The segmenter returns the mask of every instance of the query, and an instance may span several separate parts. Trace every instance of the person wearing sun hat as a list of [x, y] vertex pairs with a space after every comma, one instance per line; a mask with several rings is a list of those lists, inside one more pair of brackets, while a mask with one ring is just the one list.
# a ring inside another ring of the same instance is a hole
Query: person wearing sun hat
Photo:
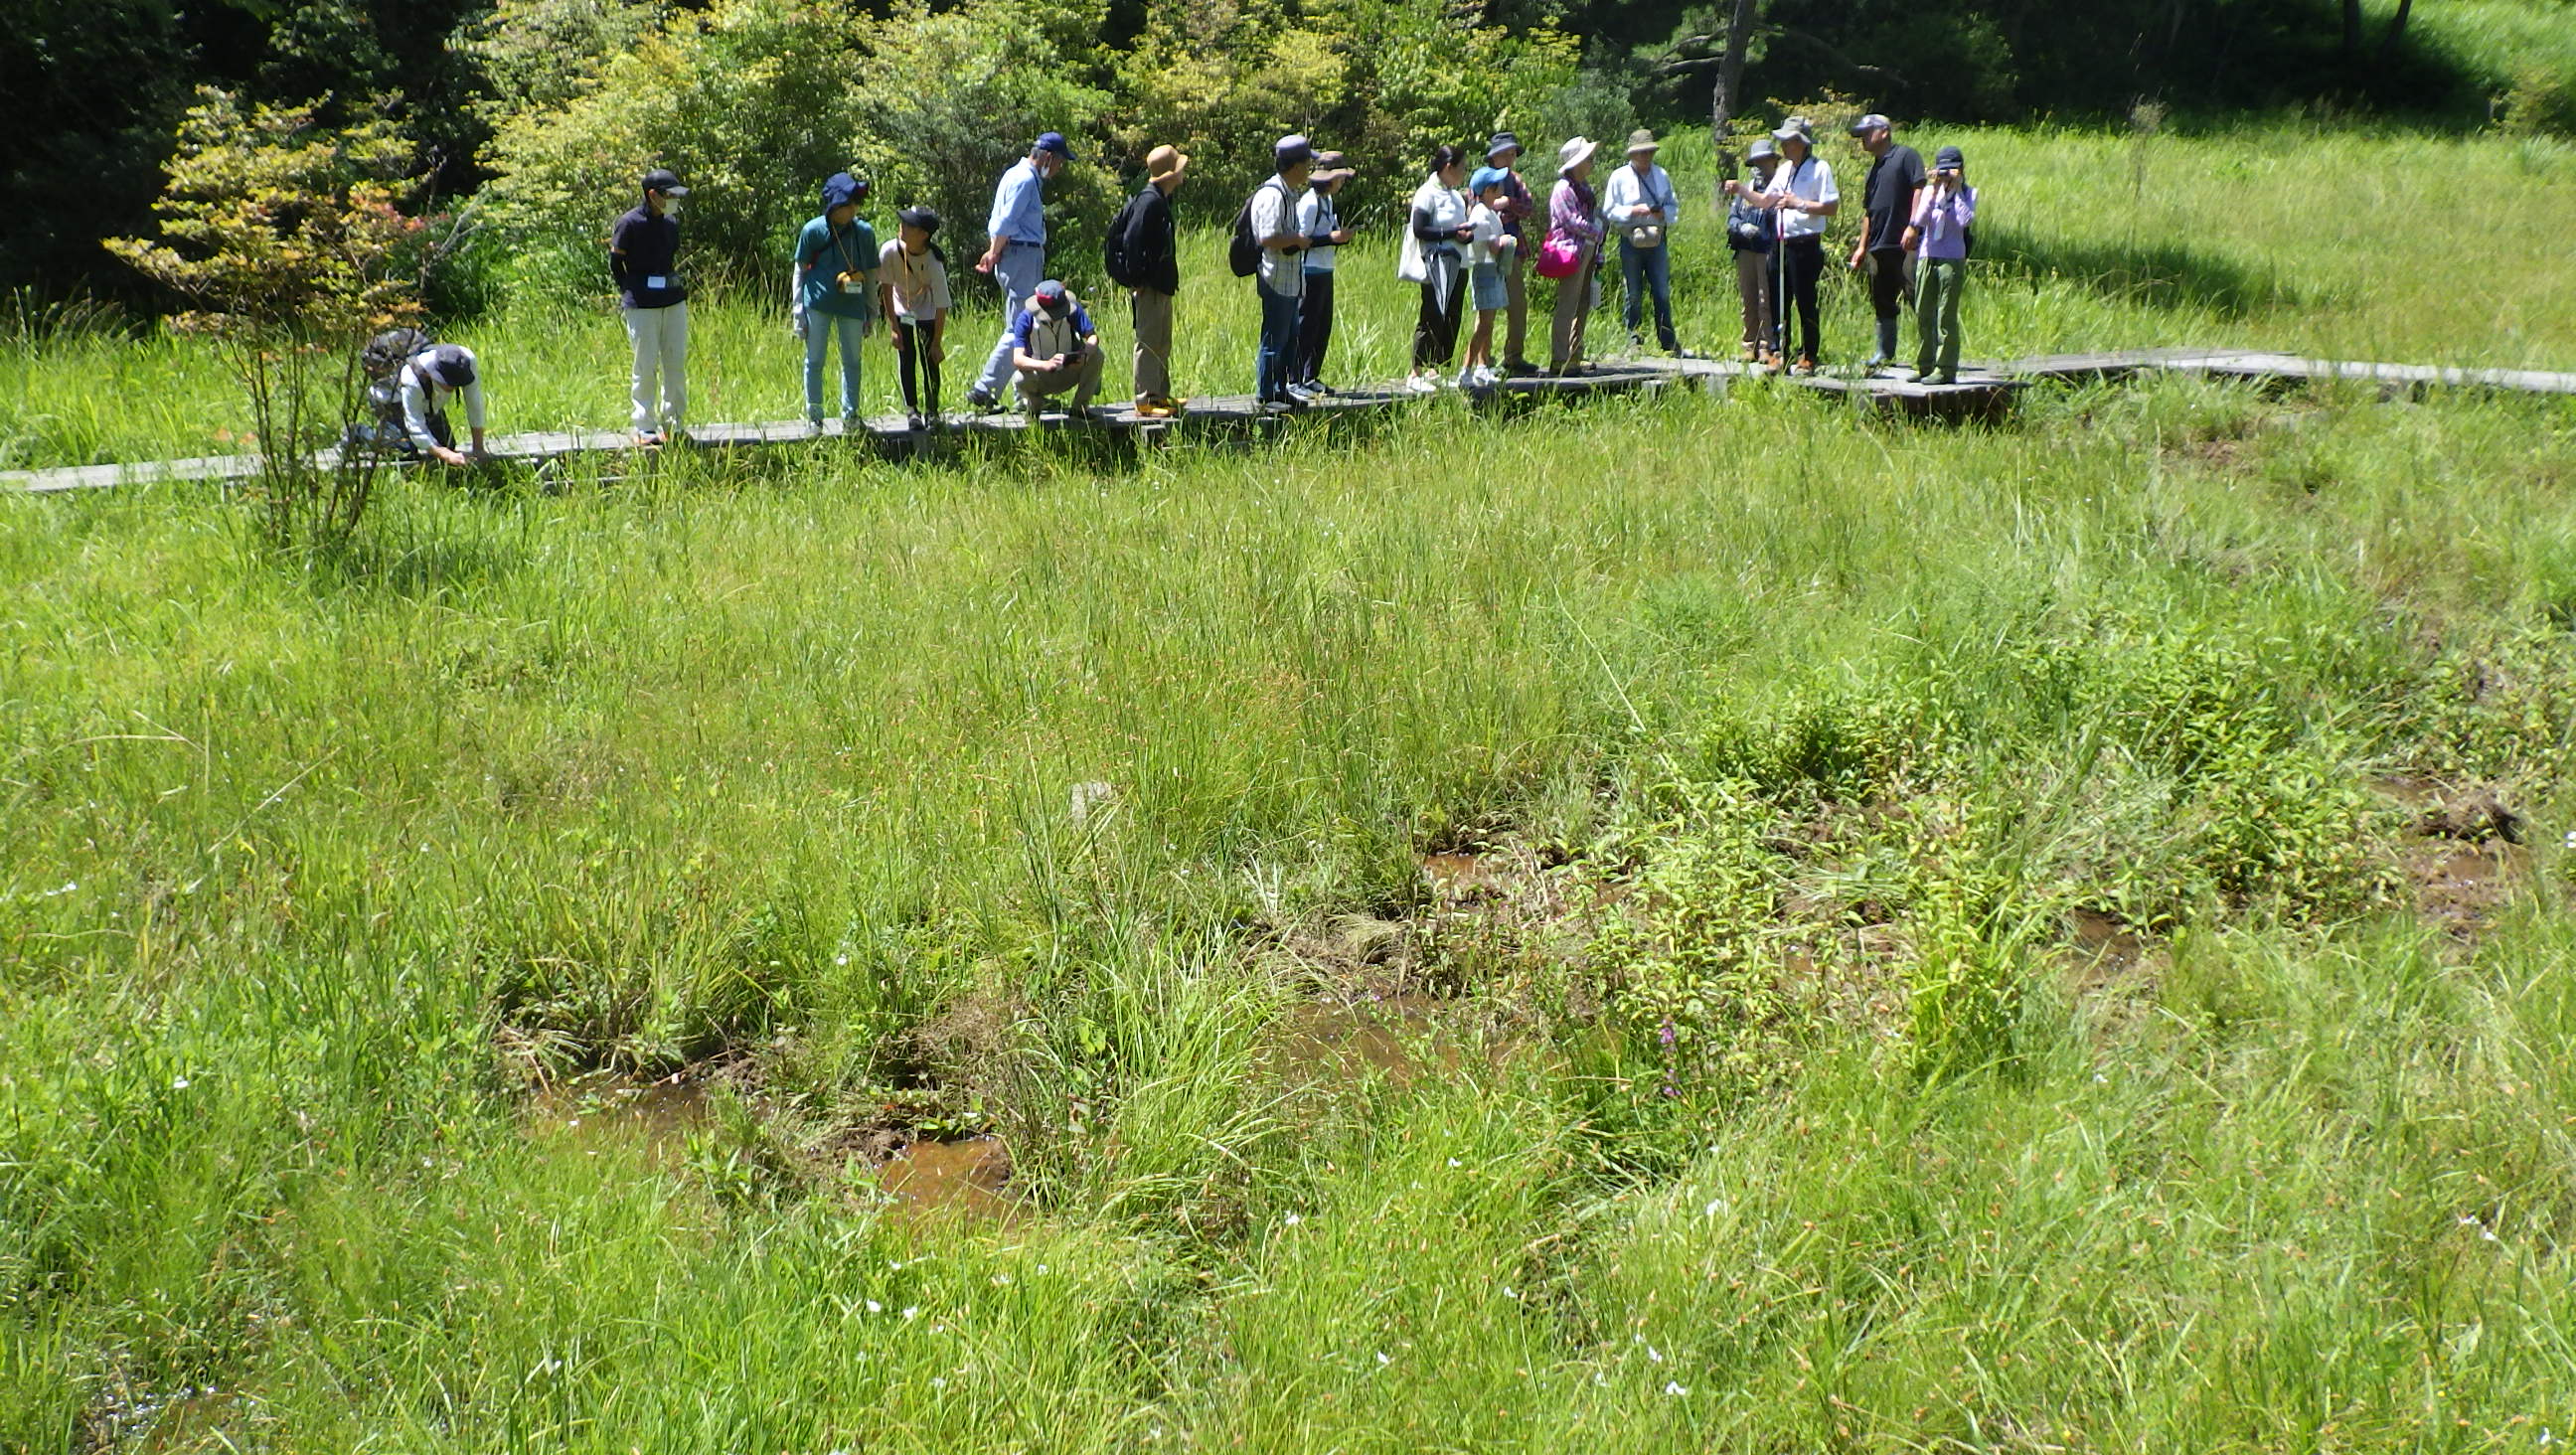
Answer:
[[1353, 236], [1338, 218], [1336, 197], [1342, 185], [1356, 173], [1342, 152], [1328, 150], [1317, 153], [1308, 178], [1308, 189], [1298, 202], [1297, 227], [1309, 243], [1301, 258], [1304, 277], [1295, 355], [1290, 371], [1290, 388], [1314, 398], [1335, 393], [1322, 379], [1322, 369], [1332, 336], [1337, 249]]
[[1758, 209], [1751, 200], [1767, 185], [1779, 162], [1778, 149], [1768, 136], [1757, 138], [1745, 153], [1750, 176], [1746, 181], [1729, 180], [1728, 242], [1736, 263], [1743, 326], [1742, 347], [1745, 360], [1777, 366], [1772, 272], [1777, 213]]
[[1011, 368], [1009, 332], [1030, 292], [1045, 275], [1047, 232], [1043, 209], [1043, 187], [1072, 157], [1065, 136], [1050, 130], [1037, 136], [1028, 152], [998, 180], [987, 229], [990, 241], [974, 269], [995, 279], [1004, 292], [1004, 330], [967, 395], [968, 403], [983, 411], [998, 407], [999, 392]]
[[897, 212], [898, 234], [880, 249], [878, 275], [883, 310], [890, 323], [909, 428], [917, 431], [940, 416], [941, 366], [945, 357], [945, 329], [951, 305], [944, 255], [933, 239], [942, 221], [937, 213], [926, 207], [912, 206]]
[[1831, 165], [1815, 153], [1812, 132], [1804, 118], [1791, 118], [1771, 134], [1784, 159], [1766, 189], [1757, 195], [1757, 205], [1779, 212], [1779, 286], [1775, 297], [1785, 352], [1792, 309], [1800, 330], [1794, 373], [1813, 373], [1820, 359], [1818, 286], [1823, 270], [1822, 236], [1838, 209], [1839, 195]]
[[1100, 383], [1103, 356], [1095, 325], [1072, 292], [1061, 280], [1047, 279], [1034, 288], [1004, 338], [1011, 347], [1016, 389], [1023, 407], [1034, 416], [1042, 399], [1072, 390], [1072, 410], [1078, 414], [1088, 406]]
[[638, 444], [657, 445], [683, 429], [687, 393], [685, 379], [688, 319], [685, 287], [677, 273], [678, 213], [689, 190], [669, 169], [655, 168], [641, 178], [642, 202], [616, 222], [609, 244], [610, 273], [619, 286], [621, 310], [631, 349], [630, 399], [632, 428]]
[[1133, 410], [1143, 418], [1169, 418], [1178, 412], [1183, 402], [1172, 393], [1170, 358], [1179, 279], [1175, 219], [1170, 199], [1186, 176], [1191, 158], [1170, 145], [1158, 145], [1146, 157], [1147, 182], [1124, 211], [1125, 224], [1119, 240], [1120, 268], [1130, 285], [1133, 341]]
[[1537, 201], [1516, 167], [1524, 149], [1515, 133], [1498, 131], [1489, 139], [1485, 163], [1506, 173], [1506, 181], [1494, 206], [1512, 242], [1509, 261], [1503, 272], [1507, 300], [1504, 312], [1505, 339], [1500, 373], [1515, 377], [1533, 376], [1540, 370], [1526, 358], [1528, 315], [1527, 275], [1529, 246], [1524, 225], [1539, 212]]
[[1548, 243], [1571, 245], [1578, 259], [1574, 272], [1557, 280], [1550, 341], [1550, 372], [1562, 376], [1583, 372], [1584, 328], [1592, 306], [1603, 231], [1598, 196], [1590, 181], [1599, 144], [1578, 134], [1560, 146], [1557, 181], [1550, 195]]
[[1655, 161], [1660, 146], [1649, 129], [1639, 128], [1630, 135], [1626, 150], [1628, 164], [1612, 170], [1603, 186], [1603, 210], [1617, 238], [1622, 267], [1624, 320], [1633, 346], [1642, 347], [1641, 329], [1644, 295], [1651, 293], [1660, 345], [1668, 354], [1684, 355], [1672, 321], [1669, 233], [1679, 214], [1678, 196], [1668, 175]]
[[821, 214], [805, 223], [794, 246], [791, 294], [791, 325], [805, 346], [804, 386], [807, 421], [819, 428], [823, 418], [823, 364], [836, 337], [840, 347], [840, 411], [845, 427], [855, 427], [861, 412], [861, 346], [875, 309], [880, 248], [872, 227], [856, 215], [869, 185], [846, 171], [828, 177], [821, 187]]

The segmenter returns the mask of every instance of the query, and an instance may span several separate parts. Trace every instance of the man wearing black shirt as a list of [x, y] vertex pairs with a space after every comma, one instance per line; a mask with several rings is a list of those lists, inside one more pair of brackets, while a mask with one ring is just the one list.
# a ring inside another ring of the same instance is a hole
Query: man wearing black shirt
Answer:
[[1873, 160], [1864, 187], [1866, 221], [1849, 263], [1854, 270], [1868, 269], [1877, 336], [1876, 348], [1864, 366], [1873, 372], [1891, 363], [1897, 351], [1903, 310], [1912, 292], [1908, 257], [1902, 240], [1927, 173], [1917, 150], [1892, 141], [1892, 124], [1887, 116], [1871, 113], [1851, 124], [1850, 133]]
[[673, 172], [657, 168], [642, 178], [643, 202], [617, 220], [608, 247], [610, 271], [620, 290], [620, 302], [632, 350], [631, 421], [637, 443], [653, 445], [682, 430], [686, 399], [687, 314], [684, 289], [676, 268], [679, 200], [689, 192]]

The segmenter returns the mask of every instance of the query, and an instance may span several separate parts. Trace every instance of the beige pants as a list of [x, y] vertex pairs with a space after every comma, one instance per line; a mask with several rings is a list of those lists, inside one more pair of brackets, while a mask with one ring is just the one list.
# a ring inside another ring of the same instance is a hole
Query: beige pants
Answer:
[[1559, 370], [1581, 362], [1586, 324], [1595, 300], [1595, 271], [1599, 256], [1597, 243], [1585, 247], [1577, 271], [1557, 282], [1554, 310], [1552, 318], [1550, 366]]
[[1099, 387], [1102, 372], [1103, 352], [1097, 344], [1084, 345], [1079, 362], [1072, 367], [1048, 372], [1015, 371], [1015, 384], [1023, 403], [1033, 405], [1037, 400], [1070, 391], [1074, 394], [1073, 407], [1080, 409], [1089, 403]]
[[1743, 341], [1746, 346], [1765, 351], [1772, 349], [1773, 308], [1771, 271], [1774, 265], [1773, 254], [1748, 250], [1735, 253], [1743, 321]]
[[638, 434], [675, 433], [683, 429], [687, 395], [685, 379], [688, 335], [687, 304], [683, 302], [660, 308], [629, 308], [622, 311], [631, 350], [630, 400], [632, 429]]
[[1176, 298], [1156, 290], [1140, 288], [1131, 293], [1131, 316], [1134, 338], [1133, 381], [1136, 400], [1172, 398], [1169, 362]]
[[1504, 274], [1506, 290], [1506, 338], [1502, 358], [1509, 363], [1525, 362], [1528, 315], [1528, 297], [1526, 283], [1526, 261], [1521, 248], [1514, 248]]

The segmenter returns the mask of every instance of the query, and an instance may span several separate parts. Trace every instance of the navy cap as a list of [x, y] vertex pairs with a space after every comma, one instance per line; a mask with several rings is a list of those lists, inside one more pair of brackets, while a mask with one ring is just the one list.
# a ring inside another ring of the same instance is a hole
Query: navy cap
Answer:
[[1066, 139], [1060, 132], [1048, 131], [1040, 135], [1032, 145], [1031, 151], [1047, 151], [1067, 160], [1073, 157]]
[[821, 202], [825, 210], [856, 202], [865, 193], [865, 186], [848, 172], [839, 172], [826, 179], [821, 188]]
[[1281, 137], [1274, 145], [1275, 164], [1283, 168], [1312, 160], [1315, 154], [1311, 141], [1304, 134], [1292, 134]]
[[660, 192], [670, 196], [683, 197], [688, 195], [689, 189], [681, 183], [679, 177], [671, 170], [657, 168], [645, 174], [642, 180], [642, 190], [649, 192]]
[[1071, 296], [1066, 284], [1056, 278], [1040, 282], [1031, 297], [1051, 318], [1061, 319], [1069, 313], [1071, 306]]
[[898, 214], [898, 220], [902, 225], [915, 227], [934, 234], [941, 224], [941, 217], [928, 207], [914, 206], [902, 209]]
[[1964, 157], [1960, 148], [1954, 145], [1940, 147], [1936, 153], [1934, 166], [1936, 171], [1964, 170]]

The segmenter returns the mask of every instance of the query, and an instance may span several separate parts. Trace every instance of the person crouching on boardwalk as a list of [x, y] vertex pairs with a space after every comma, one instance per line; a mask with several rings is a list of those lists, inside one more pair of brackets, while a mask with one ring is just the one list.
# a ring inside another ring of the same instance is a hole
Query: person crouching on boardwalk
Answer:
[[1080, 413], [1088, 406], [1100, 383], [1103, 357], [1094, 323], [1067, 286], [1059, 280], [1042, 280], [1015, 317], [1005, 341], [1011, 346], [1016, 388], [1021, 404], [1033, 416], [1039, 412], [1041, 400], [1071, 390], [1073, 412]]
[[1493, 358], [1493, 336], [1497, 312], [1508, 308], [1506, 271], [1517, 246], [1499, 212], [1508, 174], [1490, 165], [1478, 170], [1468, 184], [1471, 198], [1469, 259], [1470, 301], [1476, 312], [1476, 323], [1457, 382], [1460, 389], [1490, 389], [1499, 381]]
[[687, 297], [677, 269], [680, 200], [689, 192], [668, 169], [654, 169], [642, 179], [643, 201], [619, 219], [610, 235], [609, 269], [619, 288], [622, 313], [632, 352], [630, 392], [632, 430], [638, 444], [659, 445], [666, 437], [682, 435], [686, 403]]
[[946, 356], [945, 331], [951, 304], [944, 256], [933, 239], [942, 219], [929, 208], [916, 206], [898, 212], [898, 236], [881, 247], [877, 274], [882, 291], [881, 304], [891, 324], [908, 427], [916, 432], [940, 416], [941, 366]]
[[1312, 398], [1327, 397], [1336, 392], [1323, 382], [1322, 373], [1333, 330], [1334, 288], [1338, 246], [1349, 242], [1352, 235], [1338, 217], [1336, 197], [1342, 185], [1356, 174], [1342, 152], [1329, 150], [1318, 153], [1309, 176], [1309, 188], [1298, 203], [1297, 224], [1309, 244], [1302, 256], [1304, 290], [1299, 313], [1296, 358], [1291, 370], [1291, 389]]
[[1976, 190], [1965, 182], [1963, 153], [1955, 145], [1939, 148], [1929, 182], [1920, 195], [1903, 239], [1919, 258], [1918, 326], [1920, 342], [1916, 363], [1917, 380], [1954, 385], [1961, 351], [1959, 316], [1966, 261], [1977, 204]]
[[1433, 150], [1430, 173], [1412, 196], [1398, 262], [1399, 277], [1420, 285], [1421, 299], [1413, 340], [1413, 369], [1405, 387], [1416, 393], [1436, 393], [1440, 385], [1439, 372], [1453, 356], [1464, 303], [1463, 247], [1472, 236], [1462, 185], [1466, 174], [1462, 149], [1445, 143]]
[[845, 428], [856, 428], [861, 415], [861, 347], [875, 308], [880, 250], [873, 229], [856, 215], [869, 186], [846, 171], [827, 178], [821, 189], [822, 213], [804, 224], [794, 248], [791, 324], [804, 346], [805, 417], [818, 429], [823, 421], [823, 364], [836, 338], [840, 352], [840, 413]]

